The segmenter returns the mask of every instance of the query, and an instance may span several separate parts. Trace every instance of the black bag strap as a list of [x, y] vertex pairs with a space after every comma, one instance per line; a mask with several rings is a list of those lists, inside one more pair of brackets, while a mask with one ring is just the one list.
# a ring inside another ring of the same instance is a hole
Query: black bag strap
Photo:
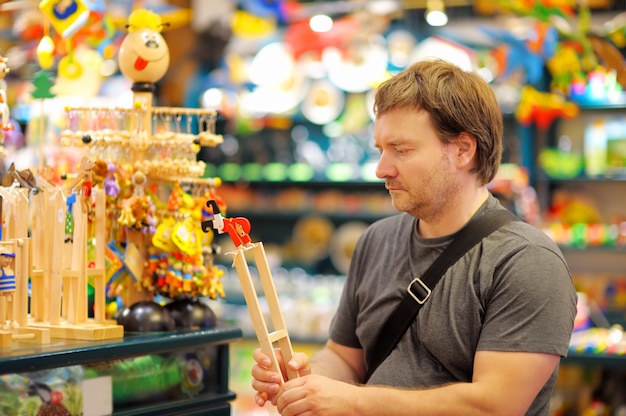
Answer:
[[505, 224], [521, 220], [508, 210], [500, 209], [494, 211], [490, 211], [466, 224], [457, 234], [453, 240], [424, 273], [422, 277], [418, 277], [412, 280], [407, 289], [407, 293], [382, 327], [373, 350], [374, 354], [368, 366], [366, 375], [364, 379], [365, 384], [375, 370], [389, 355], [414, 320], [420, 308], [428, 299], [435, 286], [448, 269], [452, 265], [469, 250], [485, 237]]

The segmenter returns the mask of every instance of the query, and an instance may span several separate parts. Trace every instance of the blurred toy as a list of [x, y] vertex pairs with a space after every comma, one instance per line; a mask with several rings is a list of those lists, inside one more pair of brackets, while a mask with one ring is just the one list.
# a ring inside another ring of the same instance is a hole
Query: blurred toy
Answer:
[[14, 128], [10, 121], [10, 115], [6, 92], [7, 88], [5, 77], [10, 71], [8, 64], [8, 59], [0, 54], [0, 113], [1, 117], [0, 122], [0, 157], [6, 156], [4, 148], [4, 130], [13, 130]]
[[553, 56], [546, 61], [547, 67], [551, 74], [550, 89], [552, 93], [559, 93], [566, 97], [570, 95], [572, 84], [578, 77], [584, 78], [579, 55], [573, 43], [569, 42], [561, 42], [558, 45]]
[[69, 187], [69, 189], [74, 190], [80, 186], [81, 206], [83, 213], [92, 213], [92, 198], [93, 176], [92, 170], [95, 166], [95, 163], [90, 160], [86, 157], [83, 157], [79, 166], [80, 171]]
[[574, 178], [583, 172], [584, 163], [582, 154], [575, 152], [568, 152], [553, 148], [545, 148], [540, 151], [539, 158], [539, 164], [545, 172], [550, 178], [561, 179], [569, 179]]
[[160, 16], [148, 10], [140, 9], [133, 12], [128, 18], [128, 33], [120, 46], [118, 59], [121, 72], [135, 83], [153, 83], [161, 79], [165, 74], [169, 66], [170, 55], [168, 46], [161, 34], [163, 27]]
[[563, 190], [558, 190], [553, 193], [552, 199], [552, 203], [547, 212], [548, 219], [571, 225], [576, 224], [587, 224], [602, 223], [601, 215], [594, 203], [590, 198], [584, 195]]
[[3, 374], [0, 378], [0, 414], [8, 416], [26, 415], [39, 416], [49, 415], [60, 416], [77, 416], [83, 413], [83, 403], [84, 397], [81, 388], [84, 373], [81, 365], [76, 365], [50, 369], [42, 369], [21, 373]]
[[572, 2], [566, 0], [562, 1], [547, 0], [541, 1], [511, 0], [496, 0], [495, 3], [505, 10], [511, 11], [519, 15], [533, 17], [543, 22], [549, 21], [552, 17], [556, 16], [566, 18], [571, 18], [574, 16], [574, 12], [571, 6]]
[[600, 59], [607, 70], [611, 71], [615, 71], [617, 81], [622, 87], [626, 87], [626, 62], [621, 52], [609, 41], [600, 36], [594, 35], [587, 35], [594, 52]]
[[18, 187], [25, 188], [34, 192], [38, 192], [39, 190], [36, 184], [36, 179], [34, 175], [30, 169], [16, 170], [14, 162], [13, 164], [12, 162], [7, 171], [2, 178], [2, 186], [7, 187]]
[[6, 75], [11, 71], [8, 65], [8, 59], [0, 54], [0, 105], [1, 123], [0, 127], [4, 130], [12, 130], [13, 128], [10, 122], [10, 117], [8, 104], [6, 92], [7, 86], [5, 79]]
[[578, 115], [579, 109], [577, 105], [564, 99], [561, 95], [541, 92], [531, 86], [525, 85], [522, 90], [520, 102], [515, 112], [516, 119], [524, 125], [529, 125], [534, 122], [539, 129], [544, 130], [548, 130], [555, 118], [573, 118]]
[[67, 38], [71, 36], [87, 22], [89, 15], [89, 9], [83, 0], [44, 0], [40, 3], [39, 8], [48, 19], [54, 28], [62, 37]]
[[31, 381], [29, 384], [28, 394], [34, 396], [38, 396], [42, 403], [37, 412], [37, 414], [70, 415], [69, 410], [62, 404], [63, 396], [62, 391], [52, 390], [51, 387], [44, 383], [36, 381]]
[[[531, 84], [535, 84], [541, 80], [543, 73], [544, 58], [549, 56], [543, 56], [543, 50], [539, 51], [537, 45], [532, 46], [507, 30], [498, 30], [486, 27], [479, 28], [487, 35], [497, 41], [502, 43], [505, 49], [500, 51], [505, 55], [501, 62], [504, 66], [501, 70], [501, 74], [504, 78], [508, 78], [515, 72], [519, 70], [523, 71], [526, 83]], [[554, 43], [553, 38], [555, 35], [550, 29], [546, 28], [546, 36], [550, 33], [550, 37], [545, 39], [546, 44], [551, 46], [545, 52], [551, 54], [553, 50], [552, 44]]]

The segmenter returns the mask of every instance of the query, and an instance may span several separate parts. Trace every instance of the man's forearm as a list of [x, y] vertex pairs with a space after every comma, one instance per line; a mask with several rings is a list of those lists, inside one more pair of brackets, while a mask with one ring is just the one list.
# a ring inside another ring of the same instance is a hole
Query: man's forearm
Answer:
[[325, 376], [337, 380], [352, 383], [359, 383], [360, 379], [355, 370], [330, 349], [325, 347], [312, 356], [310, 362], [312, 373]]
[[354, 414], [371, 415], [409, 415], [422, 414], [432, 416], [443, 415], [448, 416], [461, 415], [465, 416], [472, 415], [524, 415], [526, 408], [515, 401], [507, 401], [506, 396], [499, 396], [474, 383], [456, 383], [448, 385], [427, 389], [407, 389], [377, 386], [363, 386], [364, 391], [356, 397]]

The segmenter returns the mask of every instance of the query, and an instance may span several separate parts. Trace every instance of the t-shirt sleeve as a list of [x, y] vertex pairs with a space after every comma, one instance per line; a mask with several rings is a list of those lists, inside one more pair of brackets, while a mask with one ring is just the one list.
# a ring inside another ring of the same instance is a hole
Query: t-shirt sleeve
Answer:
[[576, 294], [568, 267], [562, 257], [547, 247], [536, 245], [529, 245], [512, 256], [496, 273], [486, 307], [483, 327], [477, 349], [482, 350], [521, 351], [554, 354], [566, 357], [576, 312]]
[[359, 264], [359, 253], [361, 252], [363, 243], [361, 239], [355, 248], [349, 269], [335, 314], [332, 319], [329, 331], [329, 338], [333, 341], [341, 345], [354, 348], [361, 348], [357, 334], [356, 321], [357, 312], [356, 308], [355, 293], [357, 284]]

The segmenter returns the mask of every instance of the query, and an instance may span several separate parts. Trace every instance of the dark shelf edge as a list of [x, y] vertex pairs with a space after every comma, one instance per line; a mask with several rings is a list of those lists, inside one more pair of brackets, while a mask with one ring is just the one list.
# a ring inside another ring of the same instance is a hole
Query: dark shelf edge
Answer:
[[614, 370], [621, 369], [626, 370], [626, 355], [608, 354], [598, 354], [579, 352], [570, 350], [567, 357], [562, 359], [562, 364], [567, 365], [577, 365], [587, 367], [596, 367]]
[[123, 358], [163, 352], [188, 347], [226, 343], [243, 337], [241, 329], [229, 326], [200, 330], [191, 330], [140, 335], [130, 335], [115, 340], [93, 341], [80, 342], [65, 348], [55, 350], [44, 346], [37, 346], [41, 350], [21, 355], [2, 356], [2, 350], [0, 350], [0, 374], [17, 373], [75, 365], [79, 365]]
[[234, 392], [230, 391], [225, 394], [218, 394], [187, 399], [183, 399], [169, 402], [156, 404], [145, 406], [134, 407], [113, 412], [113, 416], [153, 416], [171, 414], [182, 412], [183, 411], [187, 412], [203, 408], [207, 411], [211, 409], [210, 406], [222, 405], [226, 402], [232, 401], [237, 397]]

